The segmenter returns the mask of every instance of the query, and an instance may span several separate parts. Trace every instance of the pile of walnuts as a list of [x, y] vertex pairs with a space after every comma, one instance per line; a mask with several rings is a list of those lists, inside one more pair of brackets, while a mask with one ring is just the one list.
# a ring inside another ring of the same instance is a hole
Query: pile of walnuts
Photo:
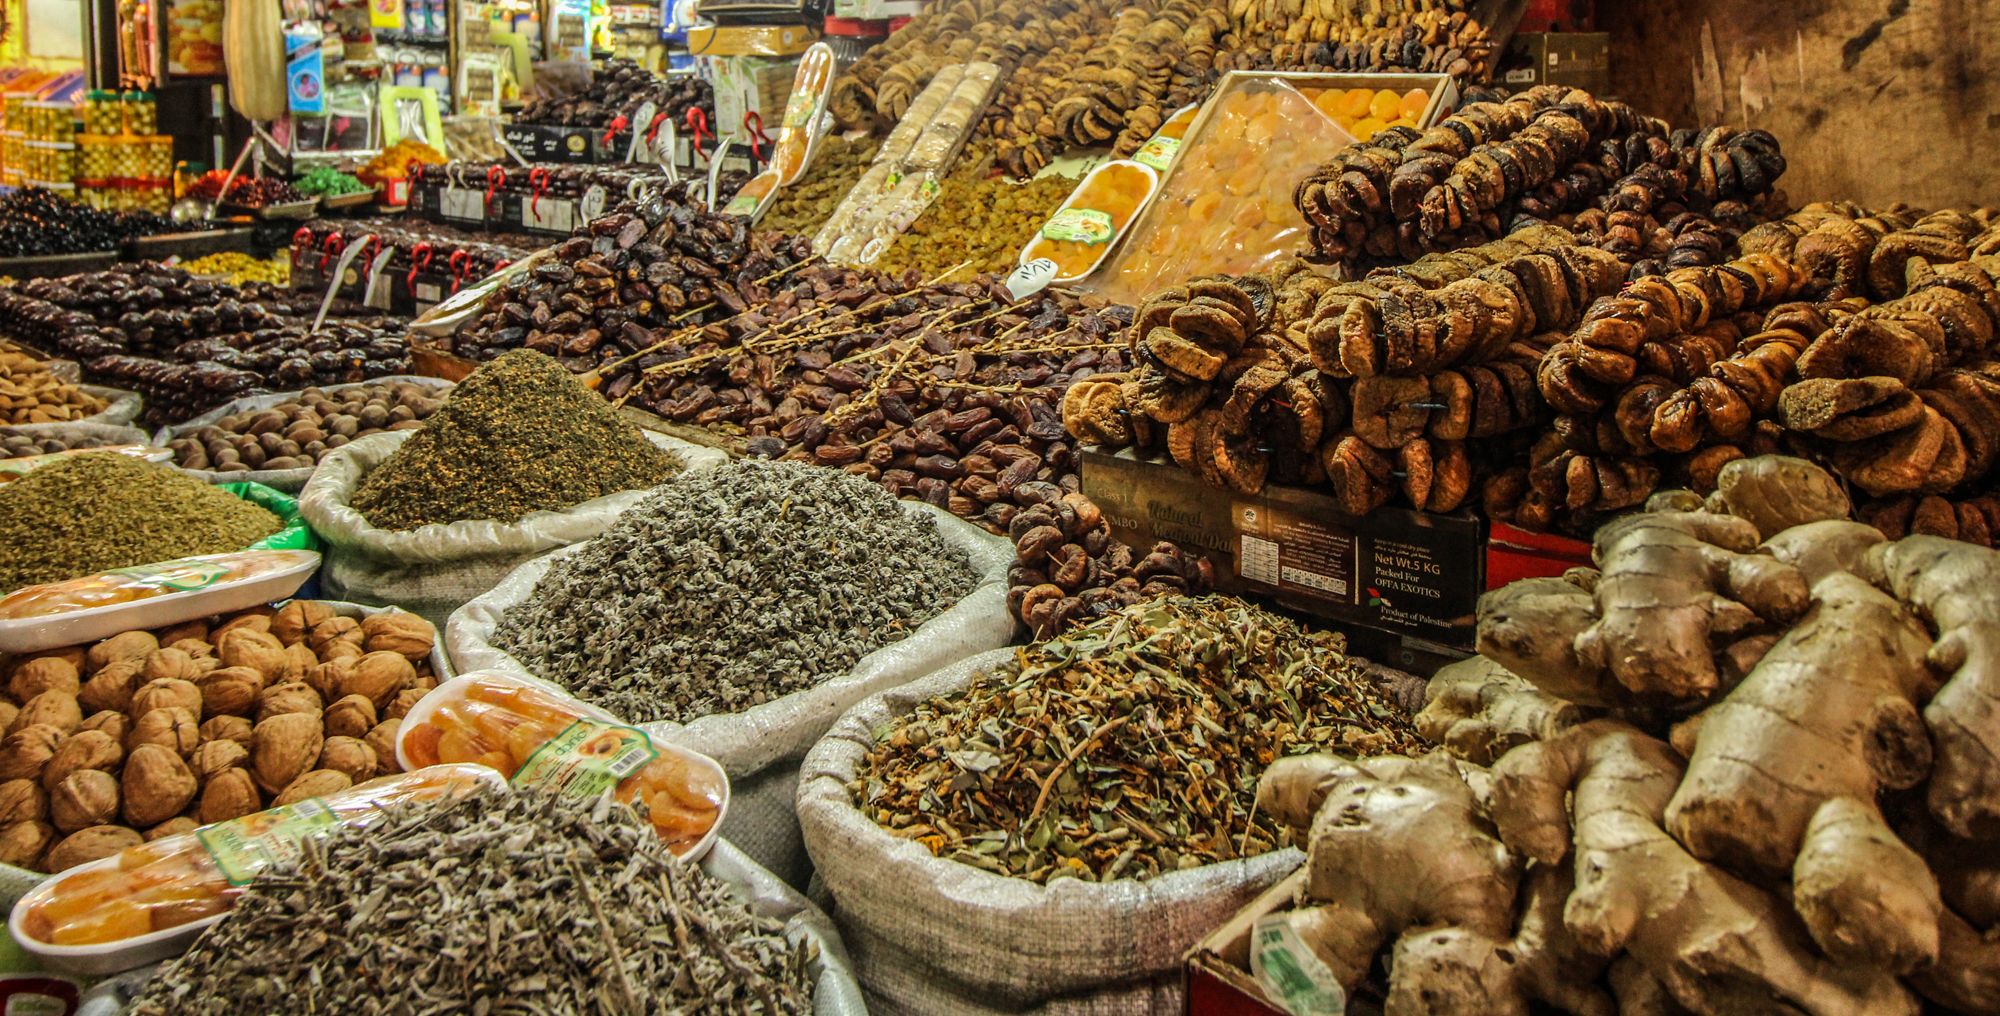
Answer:
[[5, 692], [0, 698], [0, 862], [50, 873], [98, 859], [143, 842], [326, 794], [400, 769], [393, 749], [400, 720], [437, 681], [428, 661], [437, 634], [428, 622], [410, 613], [386, 612], [363, 618], [340, 616], [325, 602], [295, 600], [278, 609], [258, 608], [215, 621], [194, 621], [0, 662]]

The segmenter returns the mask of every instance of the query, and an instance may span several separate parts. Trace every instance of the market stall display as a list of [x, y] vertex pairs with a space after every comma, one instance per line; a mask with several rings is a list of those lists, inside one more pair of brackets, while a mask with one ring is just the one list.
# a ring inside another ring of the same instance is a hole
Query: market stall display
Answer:
[[181, 231], [184, 227], [162, 216], [148, 212], [108, 212], [71, 202], [40, 188], [23, 188], [0, 198], [0, 248], [8, 251], [8, 258], [117, 251], [134, 237]]
[[941, 186], [928, 208], [871, 263], [872, 268], [894, 274], [912, 270], [925, 280], [946, 281], [981, 274], [1005, 274], [1051, 213], [1060, 205], [1076, 181], [1054, 174], [1016, 185], [993, 172], [988, 153], [968, 148]]
[[854, 187], [879, 150], [879, 144], [867, 136], [852, 140], [836, 135], [822, 140], [804, 177], [783, 189], [758, 221], [758, 228], [773, 232], [810, 236], [830, 217], [839, 201]]
[[120, 425], [60, 425], [55, 427], [41, 426], [0, 426], [0, 460], [53, 454], [104, 447], [142, 445], [148, 443], [145, 432], [133, 427]]
[[401, 769], [393, 751], [396, 723], [437, 680], [431, 657], [436, 634], [427, 622], [403, 612], [359, 613], [338, 604], [296, 599], [283, 606], [123, 633], [98, 642], [10, 659], [5, 711], [14, 714], [0, 749], [0, 771], [7, 778], [7, 815], [0, 831], [2, 862], [51, 873], [105, 857], [140, 843], [325, 794]]
[[260, 283], [276, 286], [288, 285], [290, 277], [290, 264], [288, 259], [280, 257], [266, 259], [235, 251], [224, 251], [182, 261], [178, 267], [196, 277], [218, 277], [232, 285], [241, 286]]
[[165, 428], [159, 437], [180, 469], [227, 479], [247, 479], [293, 493], [302, 488], [322, 456], [356, 439], [388, 431], [416, 429], [442, 406], [444, 383], [415, 378], [306, 389], [290, 396], [252, 396], [247, 405], [233, 403], [178, 427]]
[[40, 424], [82, 421], [103, 412], [108, 402], [54, 376], [45, 361], [36, 358], [7, 342], [0, 341], [0, 425]]
[[518, 124], [646, 130], [653, 125], [634, 123], [641, 106], [650, 103], [656, 112], [677, 123], [684, 120], [689, 109], [704, 109], [711, 121], [714, 117], [712, 87], [706, 80], [693, 76], [661, 77], [629, 60], [613, 59], [594, 71], [586, 88], [569, 94], [530, 102], [514, 116], [513, 121]]

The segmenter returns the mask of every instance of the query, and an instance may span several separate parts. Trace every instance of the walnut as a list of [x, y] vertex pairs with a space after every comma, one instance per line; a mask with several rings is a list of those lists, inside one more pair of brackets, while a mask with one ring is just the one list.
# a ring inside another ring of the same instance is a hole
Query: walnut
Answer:
[[60, 728], [38, 724], [24, 727], [9, 734], [0, 743], [0, 780], [25, 779], [38, 779], [56, 750], [66, 736]]
[[325, 727], [328, 734], [350, 737], [362, 737], [377, 724], [377, 711], [373, 703], [366, 697], [357, 694], [345, 696], [326, 708], [324, 716]]
[[0, 827], [17, 822], [41, 820], [47, 816], [47, 798], [43, 789], [33, 780], [17, 779], [0, 783]]
[[365, 743], [374, 751], [379, 767], [383, 773], [399, 772], [401, 768], [396, 749], [400, 731], [401, 719], [391, 718], [382, 721], [368, 731], [364, 739]]
[[224, 740], [233, 741], [247, 749], [253, 744], [253, 722], [245, 716], [217, 716], [204, 721], [199, 728], [199, 743]]
[[331, 701], [341, 697], [340, 688], [360, 657], [335, 660], [319, 664], [309, 669], [302, 680], [325, 700]]
[[51, 790], [49, 796], [50, 819], [57, 829], [66, 833], [113, 821], [118, 814], [120, 801], [120, 785], [118, 779], [105, 772], [83, 768], [74, 772]]
[[199, 826], [195, 819], [184, 816], [178, 816], [144, 831], [143, 837], [147, 843], [173, 836], [182, 835], [194, 832]]
[[217, 643], [217, 655], [226, 667], [246, 666], [258, 671], [268, 679], [276, 679], [285, 671], [289, 663], [283, 645], [270, 633], [247, 628], [239, 628], [221, 635]]
[[82, 723], [82, 711], [75, 696], [59, 691], [49, 691], [36, 696], [22, 705], [8, 729], [12, 733], [31, 725], [46, 725], [67, 733], [76, 729]]
[[311, 712], [292, 712], [261, 719], [254, 728], [252, 746], [252, 772], [258, 786], [268, 793], [276, 794], [296, 779], [318, 758], [323, 746], [324, 729], [321, 716], [316, 710]]
[[122, 745], [130, 729], [131, 721], [127, 714], [112, 710], [103, 710], [88, 716], [80, 726], [78, 732], [91, 731], [101, 731]]
[[309, 713], [316, 716], [322, 711], [323, 704], [318, 694], [302, 682], [269, 686], [259, 694], [257, 702], [257, 718], [259, 722], [281, 714], [294, 713]]
[[305, 773], [293, 781], [272, 800], [273, 806], [283, 806], [345, 790], [353, 784], [347, 773], [326, 769], [320, 769]]
[[53, 826], [41, 820], [24, 820], [0, 827], [0, 863], [26, 868], [38, 868], [38, 861], [58, 836]]
[[199, 731], [196, 714], [192, 711], [176, 707], [154, 709], [143, 714], [134, 722], [125, 742], [128, 755], [141, 746], [150, 744], [165, 748], [181, 755], [192, 752], [199, 743]]
[[200, 688], [190, 680], [174, 678], [153, 680], [141, 686], [134, 694], [128, 709], [129, 713], [141, 716], [156, 709], [177, 708], [199, 714], [203, 707], [204, 699]]
[[378, 651], [367, 653], [356, 661], [341, 684], [340, 692], [343, 697], [357, 695], [369, 700], [377, 707], [385, 706], [417, 676], [415, 670], [407, 658], [394, 652]]
[[303, 643], [313, 628], [320, 623], [335, 616], [333, 608], [321, 601], [295, 599], [282, 606], [270, 621], [269, 631], [288, 647]]
[[47, 872], [56, 873], [78, 865], [112, 856], [127, 848], [140, 845], [145, 841], [138, 832], [122, 826], [97, 825], [74, 832], [49, 849], [42, 866]]
[[125, 661], [139, 662], [159, 648], [159, 643], [151, 633], [143, 631], [133, 631], [114, 636], [91, 647], [86, 654], [87, 669], [94, 674], [110, 664]]
[[[373, 777], [378, 767], [378, 759], [375, 751], [365, 740], [350, 736], [327, 736], [316, 766], [320, 770], [334, 770], [345, 774], [353, 783], [360, 783]], [[0, 785], [0, 800], [4, 799], [4, 785]]]
[[192, 769], [201, 780], [208, 781], [226, 770], [246, 767], [249, 762], [249, 750], [233, 740], [209, 740], [198, 746], [190, 760]]
[[20, 707], [12, 702], [0, 698], [0, 732], [12, 726], [13, 721], [18, 715]]
[[125, 801], [123, 814], [131, 825], [141, 827], [157, 824], [183, 811], [192, 801], [198, 789], [198, 781], [178, 752], [157, 744], [144, 744], [134, 749], [126, 760], [122, 778]]
[[434, 647], [437, 634], [435, 628], [423, 618], [407, 612], [393, 610], [364, 618], [360, 625], [364, 638], [364, 648], [370, 652], [386, 651], [400, 655], [414, 664], [426, 659]]
[[82, 686], [77, 696], [81, 706], [94, 712], [106, 710], [125, 711], [129, 705], [132, 695], [142, 681], [142, 666], [140, 660], [127, 660], [110, 664], [96, 671]]
[[337, 643], [348, 643], [360, 650], [365, 639], [360, 622], [353, 618], [345, 617], [332, 617], [314, 626], [309, 635], [310, 648], [323, 661], [330, 658], [328, 650]]
[[244, 629], [269, 633], [273, 617], [269, 614], [251, 612], [236, 616], [215, 629], [208, 640], [219, 647], [225, 636], [230, 632]]
[[284, 654], [285, 661], [278, 674], [274, 678], [274, 683], [281, 683], [302, 680], [305, 674], [321, 663], [307, 646], [301, 643], [286, 647]]
[[41, 782], [44, 787], [52, 790], [74, 772], [81, 770], [110, 771], [116, 769], [123, 760], [125, 753], [120, 740], [104, 730], [84, 730], [76, 733], [58, 747], [44, 768]]
[[262, 674], [250, 667], [225, 667], [203, 675], [198, 684], [203, 715], [210, 717], [225, 715], [247, 715], [257, 703], [261, 692], [265, 691], [265, 680]]
[[159, 645], [176, 648], [181, 648], [193, 655], [202, 655], [182, 643], [195, 643], [205, 647], [211, 644], [210, 626], [203, 620], [194, 620], [174, 625], [158, 631], [155, 635]]
[[247, 769], [228, 769], [208, 781], [201, 792], [197, 818], [204, 824], [226, 821], [262, 810], [262, 801], [251, 774]]
[[427, 692], [423, 689], [413, 688], [407, 688], [400, 692], [382, 715], [386, 718], [400, 719], [408, 714], [424, 696]]
[[197, 672], [193, 656], [185, 650], [168, 647], [156, 650], [143, 659], [141, 670], [142, 681], [146, 682], [169, 679], [189, 680]]
[[8, 691], [17, 702], [25, 702], [47, 691], [61, 691], [74, 695], [80, 690], [79, 671], [67, 660], [61, 657], [43, 656], [22, 661], [15, 668], [8, 685]]

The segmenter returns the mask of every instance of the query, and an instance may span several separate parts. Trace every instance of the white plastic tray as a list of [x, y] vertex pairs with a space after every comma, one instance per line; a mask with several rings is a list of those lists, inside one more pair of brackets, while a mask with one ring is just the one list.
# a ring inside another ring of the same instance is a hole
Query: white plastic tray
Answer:
[[203, 617], [239, 611], [291, 597], [318, 568], [322, 555], [313, 551], [280, 551], [298, 556], [298, 561], [281, 569], [237, 581], [225, 581], [202, 589], [164, 594], [134, 601], [76, 611], [0, 621], [0, 652], [23, 654], [97, 641], [127, 631], [160, 628]]

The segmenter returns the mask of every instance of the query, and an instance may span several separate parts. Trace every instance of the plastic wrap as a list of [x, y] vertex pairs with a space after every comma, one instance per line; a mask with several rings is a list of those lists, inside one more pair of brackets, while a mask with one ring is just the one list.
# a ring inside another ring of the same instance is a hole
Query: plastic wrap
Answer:
[[630, 805], [643, 801], [654, 829], [678, 856], [698, 857], [714, 843], [728, 805], [729, 785], [721, 767], [705, 756], [655, 739], [602, 710], [567, 695], [547, 683], [499, 673], [466, 673], [429, 692], [405, 717], [398, 731], [397, 754], [404, 767], [414, 769], [446, 763], [476, 763], [497, 771], [518, 785], [550, 786], [565, 794], [594, 797], [615, 786], [615, 798]]

